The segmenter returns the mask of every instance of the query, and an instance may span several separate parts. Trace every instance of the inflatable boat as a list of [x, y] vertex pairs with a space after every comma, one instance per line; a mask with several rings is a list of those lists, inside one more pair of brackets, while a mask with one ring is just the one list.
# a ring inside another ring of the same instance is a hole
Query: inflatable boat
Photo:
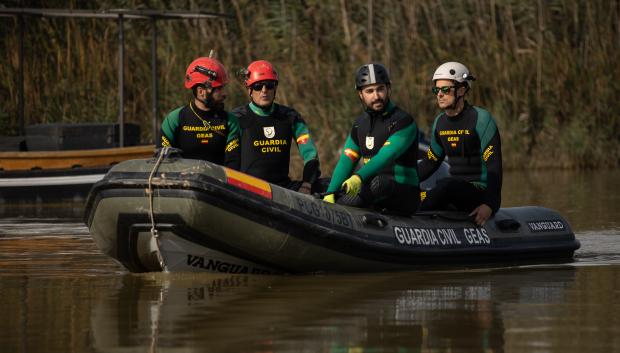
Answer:
[[580, 245], [566, 220], [558, 213], [547, 208], [530, 206], [500, 209], [483, 227], [476, 226], [466, 214], [454, 212], [432, 212], [406, 216], [391, 215], [372, 210], [325, 203], [319, 198], [285, 189], [250, 176], [206, 161], [183, 159], [174, 150], [164, 149], [153, 158], [125, 161], [111, 168], [104, 178], [93, 186], [86, 204], [85, 221], [95, 242], [101, 251], [115, 259], [132, 272], [168, 271], [173, 272], [197, 271], [258, 274], [279, 273], [356, 272], [393, 271], [433, 267], [476, 266], [569, 262]]

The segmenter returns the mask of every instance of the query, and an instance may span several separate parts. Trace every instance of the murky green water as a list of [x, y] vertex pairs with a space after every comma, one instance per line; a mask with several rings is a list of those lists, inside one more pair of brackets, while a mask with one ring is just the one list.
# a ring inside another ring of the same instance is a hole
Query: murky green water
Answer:
[[[449, 271], [420, 271], [379, 274], [308, 276], [262, 276], [194, 274], [129, 274], [97, 250], [80, 219], [70, 218], [80, 210], [64, 210], [61, 218], [41, 218], [55, 214], [53, 209], [5, 208], [5, 217], [0, 222], [0, 352], [612, 352], [620, 350], [620, 172], [620, 171], [508, 173], [505, 178], [504, 206], [540, 205], [556, 209], [568, 218], [582, 244], [573, 264], [476, 270], [460, 268]], [[17, 217], [27, 213], [36, 218]]]

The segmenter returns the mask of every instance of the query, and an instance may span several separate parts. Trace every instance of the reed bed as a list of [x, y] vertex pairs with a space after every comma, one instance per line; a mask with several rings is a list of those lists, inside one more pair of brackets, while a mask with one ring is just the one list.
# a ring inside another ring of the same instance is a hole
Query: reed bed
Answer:
[[[620, 84], [620, 1], [554, 0], [529, 0], [399, 1], [395, 0], [273, 1], [262, 0], [198, 1], [103, 1], [69, 2], [72, 8], [108, 9], [113, 8], [200, 9], [233, 14], [233, 19], [158, 21], [159, 95], [160, 122], [166, 112], [189, 101], [189, 95], [182, 85], [184, 71], [190, 60], [214, 50], [233, 78], [228, 88], [228, 109], [247, 102], [247, 95], [240, 82], [234, 80], [234, 71], [257, 59], [267, 59], [275, 64], [281, 79], [277, 100], [300, 111], [313, 131], [326, 171], [331, 171], [352, 120], [362, 109], [353, 88], [353, 74], [358, 66], [369, 61], [383, 62], [390, 70], [393, 80], [393, 100], [415, 117], [420, 127], [427, 132], [438, 112], [429, 88], [433, 70], [442, 62], [452, 60], [464, 62], [478, 78], [469, 99], [472, 103], [488, 108], [497, 119], [501, 130], [506, 168], [584, 168], [617, 167], [620, 161], [620, 120], [618, 116]], [[109, 122], [118, 120], [117, 76], [118, 68], [117, 21], [97, 19], [26, 18], [25, 49], [25, 107], [28, 123], [55, 122]], [[124, 27], [126, 42], [125, 120], [141, 124], [144, 141], [151, 141], [150, 22], [141, 20], [126, 20]], [[0, 18], [0, 48], [5, 55], [0, 56], [0, 126], [4, 134], [17, 132], [18, 23], [12, 18]], [[67, 6], [65, 1], [27, 2], [22, 6], [55, 8]]]

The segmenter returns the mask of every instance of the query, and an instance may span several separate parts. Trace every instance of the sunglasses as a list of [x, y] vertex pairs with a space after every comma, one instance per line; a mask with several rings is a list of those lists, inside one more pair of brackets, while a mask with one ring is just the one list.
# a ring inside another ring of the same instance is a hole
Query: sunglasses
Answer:
[[268, 81], [266, 82], [261, 82], [251, 85], [251, 89], [255, 91], [262, 91], [263, 87], [265, 87], [268, 89], [266, 90], [271, 90], [275, 88], [277, 86], [277, 82], [273, 81]]
[[456, 88], [456, 86], [443, 86], [441, 87], [432, 87], [431, 91], [432, 89], [433, 94], [437, 95], [440, 91], [445, 94], [447, 94], [449, 93], [451, 89]]

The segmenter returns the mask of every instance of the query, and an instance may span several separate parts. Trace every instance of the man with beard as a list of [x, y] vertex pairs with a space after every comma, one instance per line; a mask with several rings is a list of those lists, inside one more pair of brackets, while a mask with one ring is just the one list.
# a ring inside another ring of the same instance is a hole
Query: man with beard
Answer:
[[216, 59], [209, 57], [198, 57], [187, 67], [185, 78], [185, 88], [192, 90], [193, 98], [188, 105], [177, 108], [168, 114], [161, 125], [161, 146], [181, 148], [183, 158], [200, 159], [223, 165], [225, 161], [225, 153], [226, 147], [238, 144], [238, 123], [236, 117], [224, 111], [224, 101], [226, 97], [224, 90], [225, 86], [228, 82], [228, 78], [225, 67]]
[[[372, 207], [379, 210], [403, 214], [411, 214], [417, 210], [419, 203], [419, 181], [417, 169], [418, 129], [413, 117], [396, 106], [390, 99], [391, 83], [387, 69], [382, 64], [372, 63], [361, 66], [356, 73], [356, 87], [359, 98], [365, 110], [363, 114], [356, 119], [346, 140], [342, 154], [332, 176], [324, 201], [359, 207]], [[342, 190], [346, 193], [342, 197], [336, 198], [338, 190]], [[361, 159], [361, 167], [354, 173], [354, 168]]]
[[[244, 81], [250, 100], [249, 104], [236, 108], [232, 112], [238, 119], [240, 126], [240, 144], [227, 149], [227, 166], [240, 171], [286, 188], [304, 193], [319, 192], [324, 191], [326, 183], [323, 179], [319, 179], [320, 173], [318, 154], [308, 128], [305, 122], [297, 111], [289, 107], [274, 102], [278, 85], [278, 75], [272, 64], [264, 60], [253, 61], [246, 69], [241, 69], [241, 75]], [[290, 154], [291, 146], [294, 140], [304, 161], [303, 176], [302, 181], [292, 181], [289, 177]]]
[[438, 106], [444, 111], [434, 120], [430, 148], [419, 166], [421, 181], [433, 174], [447, 155], [451, 176], [438, 181], [436, 187], [429, 191], [421, 205], [421, 210], [448, 210], [453, 209], [469, 212], [476, 224], [483, 225], [489, 217], [499, 209], [501, 201], [502, 173], [502, 160], [500, 135], [495, 120], [487, 110], [469, 104], [464, 98], [475, 78], [463, 64], [456, 62], [447, 62], [437, 68], [432, 79], [433, 84], [432, 91], [436, 97]]

